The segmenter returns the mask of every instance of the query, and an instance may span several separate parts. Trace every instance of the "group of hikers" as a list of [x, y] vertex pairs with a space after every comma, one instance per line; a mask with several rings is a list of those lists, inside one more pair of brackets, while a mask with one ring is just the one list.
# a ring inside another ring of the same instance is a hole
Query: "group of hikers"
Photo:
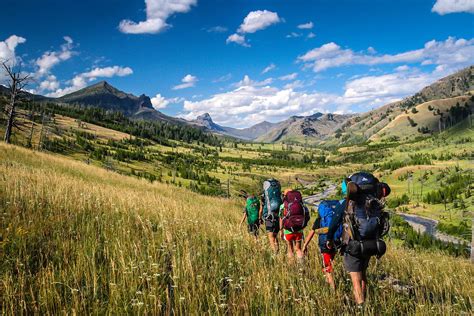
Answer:
[[241, 190], [241, 194], [246, 200], [241, 226], [246, 219], [249, 232], [257, 238], [261, 224], [264, 224], [272, 250], [276, 253], [279, 251], [279, 242], [278, 233], [286, 243], [288, 259], [293, 261], [296, 256], [297, 261], [302, 261], [307, 252], [309, 243], [317, 233], [319, 248], [322, 258], [323, 271], [330, 287], [335, 290], [336, 286], [333, 275], [333, 267], [332, 262], [338, 251], [343, 257], [344, 266], [351, 278], [355, 300], [359, 306], [363, 306], [365, 301], [367, 281], [367, 270], [371, 256], [382, 257], [386, 251], [386, 245], [382, 238], [389, 232], [389, 217], [388, 212], [384, 211], [385, 199], [390, 193], [390, 188], [387, 184], [380, 181], [372, 174], [364, 172], [357, 172], [344, 179], [341, 184], [341, 191], [343, 196], [342, 200], [323, 200], [319, 203], [317, 217], [308, 235], [304, 238], [304, 230], [310, 220], [310, 212], [303, 200], [301, 193], [294, 189], [285, 189], [282, 194], [280, 183], [275, 179], [269, 179], [263, 182], [263, 193], [256, 196]]

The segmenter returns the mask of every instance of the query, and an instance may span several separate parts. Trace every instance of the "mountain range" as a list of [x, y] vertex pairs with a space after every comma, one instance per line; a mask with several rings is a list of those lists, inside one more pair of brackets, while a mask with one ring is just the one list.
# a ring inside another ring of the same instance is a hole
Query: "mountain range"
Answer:
[[[214, 122], [209, 114], [205, 113], [190, 121], [166, 115], [153, 108], [150, 98], [143, 94], [139, 96], [124, 92], [103, 81], [58, 98], [52, 98], [24, 92], [24, 98], [41, 102], [53, 102], [65, 104], [100, 107], [107, 110], [120, 111], [132, 119], [141, 120], [161, 121], [173, 124], [186, 124], [204, 129], [212, 133], [246, 140], [262, 142], [280, 142], [284, 141], [321, 143], [322, 142], [349, 142], [353, 140], [376, 140], [395, 136], [400, 138], [416, 136], [421, 129], [423, 133], [436, 131], [436, 126], [440, 126], [440, 120], [446, 120], [446, 116], [436, 114], [449, 112], [451, 107], [461, 103], [472, 111], [474, 100], [471, 96], [474, 92], [474, 66], [470, 66], [456, 73], [441, 79], [434, 83], [424, 88], [419, 92], [402, 100], [388, 104], [371, 111], [355, 115], [347, 114], [317, 113], [307, 116], [293, 116], [283, 121], [275, 123], [264, 121], [250, 127], [241, 129], [223, 126]], [[0, 84], [0, 94], [9, 94], [8, 89]]]

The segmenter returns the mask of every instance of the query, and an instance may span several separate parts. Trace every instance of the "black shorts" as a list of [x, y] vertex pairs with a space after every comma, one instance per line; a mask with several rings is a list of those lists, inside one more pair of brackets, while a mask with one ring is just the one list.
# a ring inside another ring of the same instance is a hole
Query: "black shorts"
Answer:
[[265, 224], [266, 230], [268, 233], [278, 233], [280, 230], [280, 226], [279, 228], [280, 223], [279, 222], [279, 218], [275, 218], [272, 220], [265, 220]]
[[253, 224], [248, 224], [248, 232], [255, 235], [258, 235], [260, 224], [258, 221], [257, 223]]
[[343, 260], [344, 266], [347, 272], [362, 272], [367, 270], [369, 264], [370, 258], [370, 256], [366, 257], [357, 257], [353, 256], [346, 252], [344, 255]]

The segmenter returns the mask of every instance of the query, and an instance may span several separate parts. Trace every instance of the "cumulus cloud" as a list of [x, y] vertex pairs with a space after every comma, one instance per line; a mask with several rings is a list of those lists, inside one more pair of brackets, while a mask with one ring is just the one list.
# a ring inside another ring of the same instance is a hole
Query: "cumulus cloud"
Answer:
[[415, 93], [445, 75], [437, 70], [430, 72], [424, 72], [414, 69], [404, 69], [406, 70], [377, 76], [366, 76], [350, 79], [345, 83], [344, 92], [340, 94], [328, 93], [317, 91], [308, 92], [295, 90], [305, 86], [299, 79], [289, 83], [280, 89], [267, 84], [251, 80], [247, 75], [233, 90], [213, 95], [209, 98], [198, 101], [184, 101], [184, 110], [183, 117], [191, 119], [205, 112], [210, 113], [214, 120], [221, 124], [236, 127], [246, 127], [265, 120], [274, 122], [286, 119], [292, 115], [310, 115], [316, 112], [347, 113], [363, 111], [402, 99]]
[[121, 77], [127, 76], [133, 74], [133, 70], [129, 67], [113, 66], [102, 68], [96, 67], [90, 71], [81, 73], [77, 75], [66, 83], [70, 85], [64, 88], [60, 88], [53, 92], [47, 94], [47, 96], [54, 97], [58, 97], [74, 92], [83, 88], [87, 86], [88, 82], [94, 81], [98, 78], [111, 78], [116, 76]]
[[234, 33], [229, 36], [226, 41], [227, 44], [231, 43], [235, 43], [245, 47], [249, 47], [251, 46], [247, 43], [244, 35], [239, 35], [241, 34]]
[[249, 12], [238, 29], [237, 32], [229, 36], [226, 41], [227, 44], [231, 43], [235, 43], [242, 46], [247, 47], [251, 47], [246, 40], [245, 34], [252, 33], [262, 30], [274, 24], [276, 24], [282, 21], [276, 12], [272, 12], [267, 10], [258, 10]]
[[288, 81], [296, 79], [296, 78], [298, 75], [298, 73], [293, 73], [279, 77], [279, 79], [284, 81]]
[[160, 94], [156, 94], [156, 96], [152, 98], [151, 97], [151, 102], [154, 108], [157, 110], [166, 108], [167, 106], [170, 102], [164, 97]]
[[312, 68], [314, 72], [319, 72], [330, 68], [334, 68], [349, 65], [376, 65], [383, 64], [412, 63], [419, 62], [423, 65], [431, 64], [442, 65], [447, 69], [454, 69], [471, 64], [474, 59], [474, 39], [467, 40], [450, 37], [444, 41], [439, 41], [433, 40], [426, 43], [423, 48], [418, 49], [396, 54], [387, 54], [383, 55], [374, 53], [366, 54], [362, 52], [355, 52], [350, 49], [344, 49], [333, 42], [327, 43], [319, 47], [313, 49], [298, 57], [298, 61], [303, 62], [306, 68]]
[[58, 64], [71, 58], [74, 54], [73, 49], [73, 45], [74, 43], [71, 37], [65, 36], [63, 38], [65, 42], [58, 51], [47, 51], [40, 57], [35, 61], [37, 67], [36, 76], [41, 77], [48, 74], [52, 68]]
[[251, 79], [248, 75], [245, 75], [243, 79], [240, 81], [234, 84], [235, 87], [250, 86], [257, 86], [255, 87], [261, 86], [265, 86], [270, 84], [273, 82], [273, 78], [268, 78], [262, 81], [255, 81]]
[[145, 0], [146, 10], [146, 21], [135, 22], [130, 20], [122, 20], [119, 25], [119, 30], [124, 33], [133, 34], [145, 34], [143, 33], [156, 34], [171, 26], [165, 21], [171, 16], [176, 13], [185, 13], [190, 11], [191, 7], [197, 3], [197, 0]]
[[308, 40], [309, 39], [316, 37], [316, 34], [312, 32], [310, 32], [307, 36]]
[[277, 13], [266, 10], [258, 10], [256, 11], [251, 11], [244, 19], [243, 23], [239, 26], [238, 32], [243, 33], [254, 33], [260, 30], [262, 30], [274, 24], [281, 22], [281, 20]]
[[177, 85], [172, 88], [174, 90], [178, 90], [194, 87], [198, 79], [197, 77], [190, 74], [188, 74], [184, 77], [183, 77], [181, 81], [182, 83]]
[[15, 64], [17, 60], [17, 58], [15, 52], [16, 48], [18, 45], [26, 42], [26, 39], [22, 37], [16, 35], [12, 35], [3, 41], [0, 41], [0, 62], [4, 62], [7, 61], [11, 64]]
[[58, 89], [59, 89], [60, 85], [59, 81], [57, 80], [56, 76], [52, 75], [48, 75], [47, 78], [40, 82], [38, 89], [39, 90], [35, 92], [54, 91]]
[[261, 74], [265, 74], [275, 69], [276, 69], [276, 65], [272, 63], [266, 67], [262, 70]]
[[453, 13], [458, 13], [463, 12], [470, 13], [474, 13], [474, 1], [470, 0], [437, 0], [433, 7], [431, 11], [443, 15]]
[[311, 20], [310, 22], [298, 25], [297, 27], [300, 29], [312, 29], [314, 26], [313, 22]]

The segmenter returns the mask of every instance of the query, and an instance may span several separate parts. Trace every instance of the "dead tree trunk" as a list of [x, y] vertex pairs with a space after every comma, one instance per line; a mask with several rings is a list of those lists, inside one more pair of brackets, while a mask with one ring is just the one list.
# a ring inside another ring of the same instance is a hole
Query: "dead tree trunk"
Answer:
[[13, 67], [6, 62], [3, 62], [2, 64], [4, 72], [5, 72], [8, 78], [8, 87], [10, 94], [10, 101], [6, 109], [7, 121], [6, 129], [4, 139], [5, 143], [10, 143], [11, 138], [12, 130], [15, 125], [16, 111], [17, 99], [19, 95], [27, 84], [29, 79], [29, 75], [23, 75], [20, 70], [14, 70]]

